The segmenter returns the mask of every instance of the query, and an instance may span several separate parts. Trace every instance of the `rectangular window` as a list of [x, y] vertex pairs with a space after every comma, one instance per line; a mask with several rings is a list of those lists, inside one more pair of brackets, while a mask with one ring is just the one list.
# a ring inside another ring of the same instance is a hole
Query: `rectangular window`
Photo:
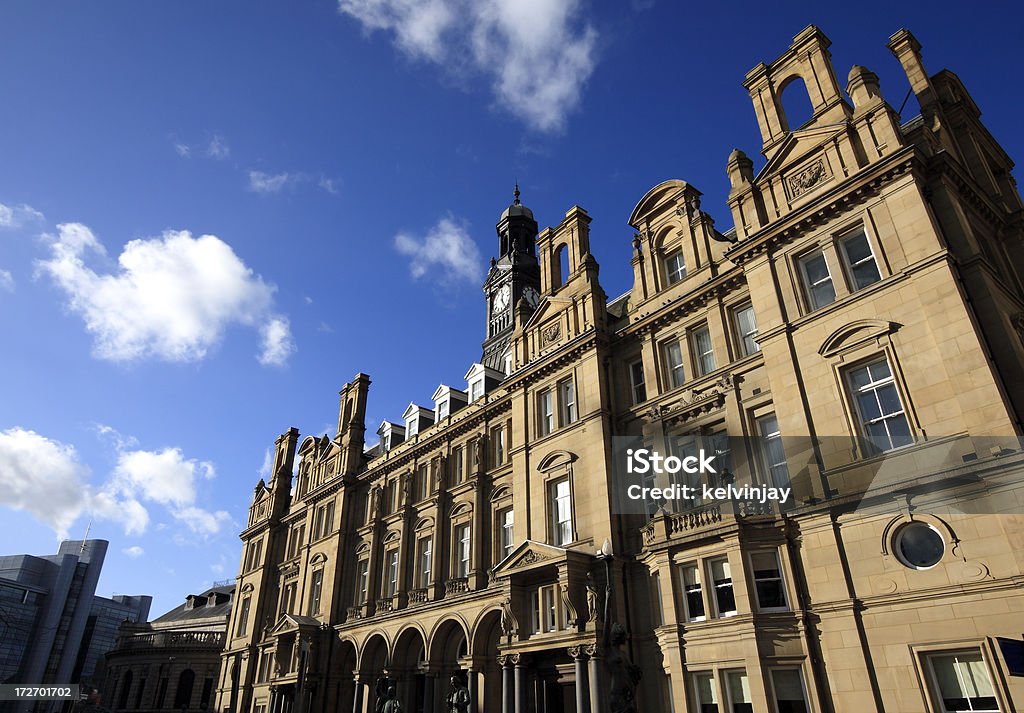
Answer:
[[729, 709], [730, 713], [753, 713], [753, 709], [748, 677], [744, 669], [736, 671], [730, 671], [726, 673], [726, 689], [728, 696]]
[[293, 583], [286, 585], [282, 591], [280, 607], [280, 614], [291, 613], [297, 613], [294, 607], [295, 597], [297, 589], [297, 583]]
[[836, 295], [831, 276], [823, 252], [819, 250], [804, 257], [799, 261], [799, 265], [805, 290], [810, 307], [813, 311], [834, 302]]
[[499, 560], [508, 556], [514, 548], [514, 512], [512, 508], [506, 508], [498, 512], [498, 520], [500, 524], [500, 545]]
[[737, 333], [739, 340], [739, 350], [742, 356], [748, 356], [756, 352], [760, 351], [760, 346], [756, 339], [758, 333], [755, 316], [752, 304], [748, 304], [736, 309], [734, 313]]
[[775, 414], [770, 414], [756, 420], [757, 429], [760, 435], [762, 458], [771, 483], [776, 487], [790, 487], [790, 482], [787, 462], [783, 446], [777, 418]]
[[247, 625], [252, 597], [246, 596], [242, 602], [236, 628], [236, 637], [242, 637], [246, 635]]
[[783, 610], [787, 608], [787, 603], [778, 551], [755, 552], [750, 555], [751, 568], [757, 597], [758, 608], [762, 611]]
[[716, 615], [720, 617], [736, 615], [736, 607], [730, 565], [727, 558], [719, 558], [709, 561], [709, 567], [713, 589]]
[[431, 581], [432, 537], [426, 537], [420, 539], [417, 546], [418, 552], [417, 559], [419, 564], [418, 583], [418, 588], [425, 588], [429, 586]]
[[572, 378], [568, 378], [558, 383], [558, 390], [560, 406], [560, 425], [565, 426], [574, 423], [577, 419], [577, 412], [574, 382]]
[[685, 259], [681, 251], [678, 251], [669, 256], [665, 261], [665, 267], [667, 284], [672, 285], [682, 280], [686, 275]]
[[397, 593], [398, 589], [399, 563], [399, 552], [396, 548], [386, 553], [387, 571], [387, 575], [385, 583], [385, 597], [392, 597]]
[[455, 528], [455, 538], [457, 550], [456, 569], [456, 577], [459, 578], [469, 577], [470, 569], [471, 541], [471, 531], [469, 523]]
[[854, 400], [861, 430], [875, 452], [885, 452], [911, 444], [913, 440], [892, 372], [886, 359], [882, 359], [848, 371], [848, 381]]
[[934, 687], [939, 697], [943, 713], [958, 713], [966, 711], [999, 713], [999, 708], [988, 669], [979, 650], [952, 653], [934, 654], [927, 657], [927, 664]]
[[709, 330], [706, 325], [692, 331], [690, 335], [690, 342], [694, 360], [695, 368], [698, 376], [703, 376], [715, 370], [715, 362], [712, 344]]
[[501, 466], [505, 461], [505, 431], [503, 426], [498, 426], [491, 429], [492, 461], [493, 466]]
[[437, 419], [439, 421], [448, 417], [449, 413], [450, 403], [448, 399], [446, 399], [439, 402], [436, 407]]
[[800, 669], [796, 668], [788, 668], [771, 670], [771, 680], [777, 713], [809, 713], [803, 681]]
[[681, 567], [681, 575], [684, 597], [686, 621], [705, 621], [705, 609], [699, 568], [694, 564]]
[[369, 589], [369, 560], [365, 559], [358, 562], [357, 591], [357, 604], [362, 605], [366, 603], [368, 599]]
[[547, 585], [538, 588], [531, 599], [531, 620], [533, 633], [543, 633], [554, 632], [558, 630], [558, 600], [555, 585]]
[[320, 613], [320, 609], [323, 579], [323, 569], [318, 569], [313, 573], [310, 592], [309, 616], [314, 616]]
[[464, 449], [460, 446], [452, 449], [453, 471], [453, 477], [456, 484], [464, 482]]
[[552, 391], [549, 389], [538, 393], [538, 405], [539, 427], [540, 435], [546, 435], [550, 433], [554, 430], [554, 400]]
[[642, 361], [634, 361], [629, 366], [629, 370], [632, 400], [632, 405], [637, 405], [642, 403], [647, 400], [645, 381], [644, 365]]
[[252, 564], [252, 568], [254, 569], [260, 566], [261, 562], [262, 550], [262, 539], [256, 541], [254, 547], [254, 551]]
[[682, 349], [679, 340], [675, 339], [663, 345], [663, 349], [666, 377], [669, 388], [676, 388], [682, 385], [685, 380], [685, 374]]
[[319, 537], [325, 537], [334, 531], [335, 502], [333, 500], [324, 505], [324, 514], [323, 527]]
[[550, 484], [550, 504], [552, 520], [552, 533], [553, 545], [563, 546], [571, 542], [573, 538], [572, 531], [572, 509], [570, 487], [568, 478], [563, 478]]
[[476, 380], [469, 384], [469, 401], [472, 402], [476, 401], [484, 395], [484, 381], [482, 378]]
[[419, 418], [418, 414], [406, 422], [406, 438], [407, 440], [418, 433]]
[[718, 695], [713, 674], [709, 672], [705, 673], [697, 673], [693, 675], [694, 692], [697, 703], [697, 710], [701, 713], [718, 713], [719, 709], [718, 700]]
[[839, 244], [844, 264], [849, 274], [852, 291], [856, 291], [879, 281], [881, 277], [867, 237], [862, 229], [840, 239]]

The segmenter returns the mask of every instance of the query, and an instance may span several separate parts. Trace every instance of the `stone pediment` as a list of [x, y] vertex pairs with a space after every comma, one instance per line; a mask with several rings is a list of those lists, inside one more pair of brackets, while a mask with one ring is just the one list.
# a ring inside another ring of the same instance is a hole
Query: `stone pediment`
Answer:
[[314, 618], [300, 615], [290, 614], [283, 614], [269, 631], [268, 636], [274, 637], [294, 632], [320, 628], [320, 622]]
[[832, 357], [847, 350], [878, 339], [894, 332], [900, 327], [898, 323], [880, 320], [869, 319], [852, 322], [834, 331], [823, 343], [818, 351], [823, 357]]
[[508, 576], [515, 571], [564, 562], [567, 557], [568, 551], [563, 548], [528, 540], [521, 544], [494, 568], [494, 577]]
[[[837, 134], [845, 132], [848, 127], [844, 124], [829, 124], [822, 126], [814, 126], [792, 132], [787, 136], [777, 148], [771, 158], [756, 176], [754, 182], [760, 184], [768, 177], [785, 169], [792, 163], [799, 163], [800, 167], [797, 172], [804, 168], [803, 162]], [[787, 189], [791, 187], [787, 181]], [[787, 175], [787, 180], [793, 176]]]
[[673, 211], [689, 188], [694, 191], [686, 182], [678, 179], [670, 179], [659, 184], [648, 191], [635, 207], [628, 221], [629, 225], [639, 230], [645, 221], [655, 222], [661, 214]]

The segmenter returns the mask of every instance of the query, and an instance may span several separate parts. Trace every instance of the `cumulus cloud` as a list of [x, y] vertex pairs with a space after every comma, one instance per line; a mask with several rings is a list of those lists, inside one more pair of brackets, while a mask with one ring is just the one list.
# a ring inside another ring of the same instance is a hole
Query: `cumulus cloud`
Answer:
[[[150, 521], [149, 511], [144, 503], [161, 507], [193, 533], [202, 536], [213, 535], [232, 520], [224, 510], [211, 511], [198, 506], [198, 482], [216, 477], [213, 463], [186, 458], [179, 448], [167, 448], [157, 451], [134, 450], [119, 451], [116, 466], [107, 481], [97, 487], [89, 482], [90, 470], [80, 460], [76, 448], [25, 429], [16, 427], [0, 432], [0, 475], [5, 485], [0, 491], [0, 504], [29, 513], [63, 537], [78, 518], [85, 515], [120, 523], [127, 534], [144, 534]], [[129, 547], [125, 554], [136, 556], [143, 554], [141, 547]], [[123, 438], [122, 443], [134, 442]]]
[[184, 143], [179, 142], [175, 142], [174, 147], [176, 152], [180, 157], [187, 158], [191, 157], [192, 150], [190, 146]]
[[595, 69], [597, 32], [587, 21], [580, 0], [379, 0], [339, 0], [339, 10], [360, 22], [367, 31], [381, 30], [392, 33], [397, 47], [411, 58], [436, 64], [447, 71], [468, 72], [486, 76], [498, 105], [516, 115], [530, 127], [544, 132], [557, 131], [564, 127], [567, 115], [578, 105], [583, 87]]
[[86, 501], [82, 496], [90, 470], [80, 462], [75, 448], [19, 427], [0, 432], [0, 475], [4, 484], [0, 491], [0, 503], [14, 509], [26, 511], [57, 532], [60, 537], [66, 537], [70, 527], [83, 511]]
[[23, 204], [15, 206], [7, 206], [0, 202], [0, 229], [6, 228], [10, 229], [22, 227], [25, 224], [37, 221], [41, 221], [45, 218], [43, 214], [30, 206]]
[[144, 550], [141, 546], [135, 545], [122, 549], [122, 553], [130, 558], [135, 559], [140, 557], [144, 554]]
[[50, 276], [68, 298], [68, 307], [83, 318], [87, 329], [94, 337], [94, 356], [113, 361], [129, 361], [152, 357], [169, 361], [185, 362], [201, 360], [219, 342], [227, 328], [234, 323], [257, 328], [262, 336], [261, 362], [276, 363], [273, 359], [265, 360], [268, 332], [275, 338], [272, 356], [284, 360], [293, 350], [287, 320], [272, 311], [275, 288], [246, 266], [227, 243], [212, 235], [193, 236], [187, 231], [166, 231], [161, 237], [131, 240], [118, 258], [118, 270], [106, 275], [86, 265], [86, 256], [105, 257], [105, 249], [88, 227], [79, 223], [59, 224], [57, 237], [50, 236], [50, 258], [36, 263], [39, 271]]
[[262, 171], [252, 170], [248, 173], [249, 179], [249, 190], [258, 193], [268, 194], [269, 193], [278, 193], [287, 186], [297, 181], [299, 176], [289, 173], [269, 174]]
[[270, 320], [261, 327], [262, 342], [261, 351], [258, 357], [259, 362], [265, 366], [282, 366], [287, 363], [288, 358], [297, 350], [292, 338], [288, 319], [277, 317]]
[[452, 281], [478, 282], [482, 277], [480, 269], [481, 259], [479, 250], [464, 227], [450, 217], [443, 218], [422, 238], [406, 233], [400, 233], [393, 239], [396, 250], [410, 259], [410, 272], [413, 277], [418, 279], [435, 269], [441, 272], [442, 278]]
[[318, 183], [319, 188], [331, 194], [338, 194], [338, 189], [337, 182], [333, 179], [327, 177], [321, 176]]
[[0, 269], [0, 291], [14, 292], [15, 287], [14, 278], [10, 272], [6, 270]]

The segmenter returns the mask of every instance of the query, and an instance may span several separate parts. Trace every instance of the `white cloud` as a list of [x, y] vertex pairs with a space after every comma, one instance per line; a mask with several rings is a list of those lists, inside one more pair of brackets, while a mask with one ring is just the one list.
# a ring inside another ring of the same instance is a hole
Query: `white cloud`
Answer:
[[333, 179], [325, 177], [321, 177], [318, 184], [321, 189], [331, 194], [338, 194], [338, 187], [336, 181]]
[[291, 354], [297, 350], [292, 338], [288, 320], [280, 317], [274, 317], [261, 326], [262, 346], [258, 359], [263, 366], [284, 366]]
[[0, 490], [0, 504], [27, 512], [56, 531], [60, 537], [66, 537], [69, 529], [85, 508], [86, 501], [83, 497], [89, 472], [88, 468], [81, 463], [74, 448], [47, 438], [33, 431], [20, 428], [14, 428], [0, 432], [0, 477], [5, 485]]
[[0, 228], [18, 228], [30, 222], [41, 221], [46, 218], [43, 214], [30, 206], [23, 204], [15, 206], [8, 206], [0, 203]]
[[179, 142], [175, 142], [174, 147], [176, 152], [180, 157], [187, 158], [191, 156], [192, 149], [189, 145]]
[[253, 170], [249, 172], [249, 190], [258, 193], [278, 193], [288, 185], [296, 182], [299, 178], [297, 175], [288, 173], [273, 174], [269, 174], [262, 171]]
[[144, 554], [144, 550], [141, 546], [135, 545], [122, 549], [122, 553], [130, 558], [135, 559], [140, 557]]
[[9, 271], [0, 269], [0, 291], [14, 292], [15, 288], [15, 282], [13, 276]]
[[414, 278], [421, 278], [434, 268], [438, 268], [445, 280], [477, 282], [482, 278], [480, 270], [481, 258], [479, 250], [463, 225], [458, 224], [450, 216], [442, 219], [421, 239], [406, 233], [399, 233], [394, 240], [394, 244], [399, 253], [410, 258], [410, 272]]
[[261, 478], [265, 480], [269, 479], [273, 465], [274, 455], [272, 449], [268, 448], [265, 451], [263, 461], [258, 472]]
[[432, 62], [451, 72], [469, 71], [487, 76], [499, 106], [515, 114], [530, 127], [544, 132], [562, 130], [568, 114], [578, 105], [583, 87], [596, 66], [597, 31], [587, 22], [579, 0], [365, 0], [339, 0], [339, 10], [359, 21], [367, 31], [383, 30], [392, 32], [398, 49], [414, 59]]
[[[109, 274], [98, 273], [84, 263], [87, 254], [106, 255], [104, 247], [85, 224], [59, 224], [57, 237], [52, 238], [50, 259], [37, 262], [38, 270], [49, 275], [67, 295], [69, 308], [83, 317], [88, 331], [94, 335], [94, 354], [100, 358], [115, 361], [128, 361], [152, 357], [176, 362], [200, 361], [220, 340], [229, 325], [240, 324], [260, 329], [266, 343], [267, 325], [272, 325], [277, 346], [290, 344], [287, 320], [272, 312], [274, 288], [247, 267], [227, 243], [212, 235], [193, 236], [187, 231], [166, 231], [161, 237], [128, 241], [118, 259], [119, 270]], [[288, 352], [283, 348], [274, 353], [286, 359]], [[261, 362], [268, 347], [263, 343]]]
[[216, 133], [211, 139], [207, 146], [206, 151], [207, 156], [219, 160], [227, 158], [230, 154], [230, 148], [223, 137]]

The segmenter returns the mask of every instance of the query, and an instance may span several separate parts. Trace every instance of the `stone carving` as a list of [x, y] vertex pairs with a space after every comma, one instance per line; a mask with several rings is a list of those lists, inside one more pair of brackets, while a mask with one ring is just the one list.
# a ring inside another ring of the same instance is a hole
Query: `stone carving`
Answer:
[[600, 618], [600, 594], [591, 574], [588, 572], [586, 586], [587, 590], [588, 622], [598, 622]]
[[547, 556], [539, 553], [533, 550], [528, 550], [516, 565], [518, 566], [524, 566], [551, 559]]
[[518, 632], [518, 623], [511, 607], [511, 600], [506, 597], [501, 603], [501, 617], [500, 624], [504, 636], [511, 636]]
[[606, 658], [606, 663], [610, 678], [610, 712], [615, 713], [637, 713], [635, 697], [637, 685], [642, 677], [642, 672], [639, 666], [635, 665], [621, 649], [626, 639], [625, 630], [616, 622], [612, 626], [608, 643]]
[[542, 345], [545, 346], [557, 342], [561, 335], [560, 325], [556, 323], [549, 326], [543, 329], [541, 334], [542, 338]]
[[[388, 700], [394, 698], [394, 682], [386, 675], [377, 679], [375, 687], [376, 694], [375, 709], [375, 713], [384, 713]], [[392, 694], [389, 699], [389, 690]]]
[[819, 159], [814, 162], [793, 175], [789, 177], [788, 181], [791, 194], [796, 197], [811, 189], [829, 176], [822, 159]]
[[569, 589], [567, 584], [560, 584], [560, 595], [567, 622], [573, 626], [578, 625], [579, 620], [578, 613], [569, 596]]

